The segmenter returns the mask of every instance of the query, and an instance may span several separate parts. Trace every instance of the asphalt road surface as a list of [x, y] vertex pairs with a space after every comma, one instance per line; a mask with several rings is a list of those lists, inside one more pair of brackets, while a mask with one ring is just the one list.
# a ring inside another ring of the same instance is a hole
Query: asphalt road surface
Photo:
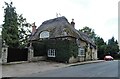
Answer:
[[47, 71], [43, 72], [36, 73], [28, 75], [25, 75], [25, 77], [118, 77], [118, 67], [119, 66], [120, 69], [120, 62], [119, 65], [118, 65], [118, 61], [116, 60], [112, 61], [108, 61], [97, 63], [87, 64], [74, 66], [63, 68], [52, 70]]

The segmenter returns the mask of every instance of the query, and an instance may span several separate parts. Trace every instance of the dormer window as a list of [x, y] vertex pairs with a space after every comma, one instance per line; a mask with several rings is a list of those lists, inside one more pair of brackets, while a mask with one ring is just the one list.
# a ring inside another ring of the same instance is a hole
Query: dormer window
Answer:
[[40, 33], [40, 38], [49, 38], [49, 32], [48, 31], [44, 31]]

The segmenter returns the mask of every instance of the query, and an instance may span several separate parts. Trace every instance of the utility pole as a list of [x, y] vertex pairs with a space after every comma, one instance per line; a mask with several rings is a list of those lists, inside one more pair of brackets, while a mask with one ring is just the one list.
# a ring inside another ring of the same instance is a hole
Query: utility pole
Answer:
[[120, 1], [118, 4], [118, 40], [119, 50], [120, 48]]

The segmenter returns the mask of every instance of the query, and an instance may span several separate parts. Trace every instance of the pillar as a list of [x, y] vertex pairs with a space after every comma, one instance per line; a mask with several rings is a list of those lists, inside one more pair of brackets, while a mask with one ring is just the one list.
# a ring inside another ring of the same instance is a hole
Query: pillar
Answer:
[[33, 57], [34, 50], [32, 46], [32, 43], [30, 43], [30, 45], [28, 49], [28, 61], [31, 62]]
[[8, 51], [8, 46], [7, 45], [3, 45], [2, 50], [2, 64], [6, 64], [7, 63]]

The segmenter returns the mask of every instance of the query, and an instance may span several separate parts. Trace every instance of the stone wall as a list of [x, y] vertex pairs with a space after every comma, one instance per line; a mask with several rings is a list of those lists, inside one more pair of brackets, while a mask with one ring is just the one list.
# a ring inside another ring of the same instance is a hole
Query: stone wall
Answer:
[[78, 56], [78, 61], [83, 62], [81, 61], [85, 61], [85, 56]]
[[74, 58], [73, 56], [69, 59], [69, 63], [73, 63], [78, 62], [78, 58]]

